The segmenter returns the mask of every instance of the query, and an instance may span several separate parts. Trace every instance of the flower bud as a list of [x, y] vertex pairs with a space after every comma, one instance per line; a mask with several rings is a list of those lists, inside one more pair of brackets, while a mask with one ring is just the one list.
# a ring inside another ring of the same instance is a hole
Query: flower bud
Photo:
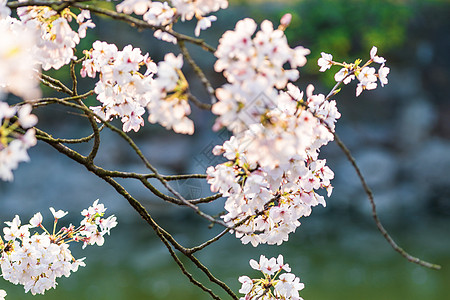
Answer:
[[290, 24], [292, 20], [292, 14], [288, 13], [284, 15], [283, 16], [280, 21], [280, 26], [277, 28], [284, 31]]

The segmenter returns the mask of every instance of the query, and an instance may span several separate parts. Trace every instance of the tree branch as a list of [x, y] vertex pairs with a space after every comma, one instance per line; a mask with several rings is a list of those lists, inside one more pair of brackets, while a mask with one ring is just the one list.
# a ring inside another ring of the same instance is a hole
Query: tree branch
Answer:
[[[180, 49], [183, 55], [188, 62], [191, 66], [205, 87], [207, 91], [211, 98], [211, 103], [215, 103], [217, 101], [215, 97], [215, 91], [208, 79], [206, 77], [204, 73], [194, 60], [190, 54], [183, 40], [180, 40], [178, 43]], [[211, 106], [203, 105], [198, 105], [201, 104], [199, 103], [204, 104], [199, 101], [192, 95], [189, 96], [193, 96], [189, 98], [197, 105], [201, 108], [210, 110]]]
[[[374, 199], [373, 193], [366, 181], [361, 171], [351, 153], [349, 149], [345, 145], [339, 137], [334, 130], [331, 129], [329, 125], [314, 113], [313, 114], [328, 130], [334, 137], [334, 139], [341, 150], [342, 150], [354, 169], [368, 198], [372, 211], [372, 216], [378, 229], [382, 235], [395, 251], [399, 253], [410, 262], [432, 269], [441, 269], [441, 266], [439, 265], [427, 262], [420, 259], [411, 255], [398, 245], [394, 240], [389, 234], [382, 224], [378, 216]], [[354, 75], [350, 72], [345, 78], [338, 82], [336, 84], [326, 97], [326, 100], [328, 100], [334, 95], [335, 95], [338, 88], [348, 76]]]

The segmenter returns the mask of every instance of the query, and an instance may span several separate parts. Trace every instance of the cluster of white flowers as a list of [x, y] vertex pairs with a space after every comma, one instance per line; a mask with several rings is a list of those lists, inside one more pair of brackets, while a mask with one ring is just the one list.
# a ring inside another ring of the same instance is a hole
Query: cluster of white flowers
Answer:
[[[87, 10], [83, 10], [77, 15], [72, 12], [70, 8], [66, 8], [58, 12], [47, 6], [30, 6], [18, 8], [17, 11], [18, 15], [23, 23], [36, 28], [40, 34], [40, 37], [35, 50], [35, 55], [38, 61], [41, 63], [44, 70], [48, 70], [51, 68], [58, 69], [67, 64], [74, 58], [74, 49], [79, 43], [81, 38], [85, 38], [87, 28], [93, 28], [95, 25], [90, 18], [90, 12]], [[74, 19], [79, 26], [77, 32], [73, 31], [69, 23]]]
[[[0, 101], [0, 179], [6, 181], [13, 181], [13, 175], [12, 171], [17, 168], [19, 163], [25, 161], [29, 161], [29, 157], [27, 153], [28, 149], [36, 144], [35, 131], [32, 127], [37, 123], [37, 117], [31, 113], [32, 107], [30, 104], [26, 104], [18, 108], [16, 107], [10, 107], [7, 103]], [[25, 134], [21, 134], [15, 131], [20, 127], [26, 131]]]
[[[85, 217], [77, 229], [72, 224], [68, 228], [64, 227], [56, 232], [56, 223], [68, 213], [61, 210], [56, 211], [51, 207], [50, 209], [54, 217], [53, 232], [51, 233], [42, 225], [43, 219], [41, 213], [36, 213], [30, 220], [28, 224], [22, 225], [18, 215], [10, 222], [4, 222], [8, 227], [3, 228], [4, 240], [0, 238], [0, 265], [3, 278], [15, 284], [22, 284], [26, 292], [30, 291], [33, 295], [38, 294], [44, 294], [46, 290], [57, 287], [56, 279], [63, 276], [69, 277], [72, 272], [76, 272], [79, 266], [85, 266], [84, 259], [74, 259], [68, 246], [70, 241], [83, 241], [84, 245], [97, 243], [100, 247], [104, 240], [103, 236], [117, 225], [116, 219], [113, 215], [105, 219], [103, 216], [106, 209], [96, 200], [92, 206], [81, 213]], [[41, 228], [43, 232], [33, 234], [29, 231], [34, 228]]]
[[171, 53], [165, 54], [164, 61], [158, 62], [158, 70], [157, 77], [154, 81], [148, 104], [149, 116], [149, 120], [152, 124], [157, 122], [168, 129], [172, 129], [178, 133], [193, 135], [194, 131], [194, 123], [187, 116], [192, 112], [189, 104], [187, 95], [188, 83], [181, 70], [183, 63], [183, 59], [181, 54], [177, 56]]
[[301, 47], [292, 49], [288, 46], [283, 30], [273, 30], [273, 25], [268, 21], [263, 22], [262, 30], [251, 40], [257, 25], [250, 19], [245, 19], [237, 24], [235, 31], [226, 32], [222, 38], [216, 54], [219, 58], [216, 64], [216, 70], [224, 70], [224, 74], [229, 82], [217, 91], [218, 102], [213, 105], [213, 112], [219, 115], [215, 125], [216, 130], [224, 125], [233, 132], [233, 137], [221, 146], [216, 146], [212, 152], [216, 155], [222, 154], [229, 161], [207, 169], [208, 180], [212, 191], [222, 193], [227, 199], [225, 207], [228, 213], [222, 218], [231, 226], [237, 226], [235, 235], [245, 243], [251, 242], [255, 246], [262, 243], [279, 244], [288, 240], [288, 235], [300, 225], [298, 219], [311, 213], [311, 207], [320, 204], [325, 205], [324, 197], [314, 191], [320, 188], [326, 188], [330, 196], [332, 189], [330, 181], [335, 175], [325, 164], [325, 160], [318, 160], [319, 148], [334, 139], [329, 130], [334, 130], [334, 123], [340, 117], [335, 101], [328, 101], [323, 94], [313, 95], [313, 86], [308, 87], [306, 101], [298, 88], [288, 81], [297, 79], [299, 75], [296, 69], [286, 70], [282, 67], [287, 61], [294, 67], [303, 66], [306, 61], [305, 55], [310, 51]]
[[[212, 107], [214, 113], [220, 116], [216, 121], [216, 128], [226, 126], [235, 132], [248, 128], [254, 121], [255, 115], [260, 113], [254, 109], [272, 108], [278, 93], [277, 89], [284, 89], [289, 81], [296, 81], [300, 75], [296, 68], [303, 66], [306, 62], [305, 55], [310, 54], [309, 50], [299, 46], [294, 49], [290, 48], [283, 30], [279, 29], [274, 30], [272, 22], [266, 20], [261, 25], [261, 30], [252, 38], [258, 26], [254, 20], [248, 18], [238, 22], [234, 31], [226, 31], [221, 39], [215, 55], [218, 59], [215, 64], [215, 70], [223, 73], [229, 83], [218, 89], [216, 95], [220, 101]], [[284, 69], [284, 65], [289, 62], [292, 69]]]
[[[120, 117], [123, 124], [123, 130], [126, 132], [133, 130], [137, 132], [144, 123], [142, 116], [145, 112], [145, 107], [148, 103], [147, 93], [151, 92], [151, 83], [156, 72], [156, 64], [152, 62], [148, 54], [142, 55], [140, 48], [134, 48], [130, 45], [127, 46], [120, 52], [115, 45], [104, 42], [96, 41], [90, 51], [85, 51], [87, 58], [83, 63], [81, 74], [83, 77], [87, 76], [95, 78], [97, 71], [100, 75], [100, 80], [96, 83], [95, 90], [98, 99], [103, 105], [90, 108], [103, 119], [108, 120], [114, 117]], [[139, 73], [139, 70], [144, 64], [147, 68], [145, 74]]]
[[273, 300], [277, 299], [290, 300], [302, 300], [298, 292], [304, 288], [304, 284], [300, 282], [300, 279], [291, 273], [283, 273], [280, 275], [281, 271], [291, 272], [291, 269], [288, 264], [284, 264], [282, 255], [279, 255], [277, 259], [273, 258], [268, 259], [261, 254], [259, 263], [254, 260], [250, 260], [250, 266], [254, 269], [262, 272], [265, 278], [253, 279], [247, 276], [243, 276], [239, 277], [239, 282], [241, 282], [242, 286], [239, 292], [246, 295], [239, 300]]
[[[382, 87], [388, 83], [387, 75], [389, 74], [390, 70], [385, 64], [386, 60], [382, 57], [377, 56], [377, 47], [373, 46], [370, 52], [370, 59], [362, 66], [360, 66], [362, 60], [356, 60], [355, 63], [350, 64], [344, 63], [346, 62], [341, 63], [333, 61], [333, 55], [322, 52], [317, 64], [320, 66], [320, 71], [323, 72], [331, 68], [334, 65], [342, 66], [341, 70], [336, 73], [334, 77], [337, 83], [342, 81], [346, 85], [356, 78], [359, 82], [356, 89], [356, 96], [359, 96], [363, 90], [374, 90], [377, 86], [377, 78], [380, 82]], [[368, 66], [373, 63], [381, 64], [377, 74], [375, 68]]]
[[6, 295], [7, 295], [6, 291], [2, 290], [0, 290], [0, 300], [5, 300]]
[[[183, 22], [187, 20], [192, 20], [195, 16], [197, 23], [195, 30], [195, 35], [199, 37], [200, 31], [211, 27], [213, 21], [217, 20], [217, 16], [206, 16], [209, 14], [228, 7], [228, 0], [170, 0], [171, 6], [166, 2], [162, 2], [147, 0], [125, 0], [116, 6], [117, 11], [127, 14], [134, 13], [138, 15], [142, 15], [144, 20], [151, 25], [164, 27], [166, 30], [170, 30], [177, 19], [180, 18]], [[164, 31], [157, 29], [154, 34], [156, 38], [169, 42], [176, 43], [177, 41], [175, 37]]]
[[[142, 55], [140, 48], [134, 48], [129, 44], [120, 52], [115, 45], [104, 42], [96, 41], [90, 51], [84, 51], [87, 57], [80, 72], [83, 77], [88, 76], [94, 78], [98, 72], [100, 80], [96, 83], [95, 92], [102, 106], [90, 107], [96, 114], [106, 120], [116, 117], [121, 118], [124, 132], [132, 130], [137, 132], [144, 123], [143, 116], [146, 107], [149, 112], [149, 122], [158, 123], [167, 128], [179, 133], [192, 134], [194, 130], [193, 122], [186, 117], [190, 112], [190, 107], [187, 100], [186, 92], [188, 85], [181, 71], [183, 63], [181, 54], [177, 57], [171, 53], [166, 55], [164, 61], [159, 62], [158, 66], [152, 61], [148, 54]], [[147, 70], [143, 74], [139, 72], [140, 68], [145, 65]], [[154, 78], [155, 73], [158, 77]]]
[[[293, 49], [289, 47], [284, 31], [280, 29], [274, 29], [273, 25], [270, 21], [266, 20], [262, 22], [260, 31], [253, 36], [257, 28], [256, 22], [253, 19], [247, 18], [236, 23], [235, 30], [226, 31], [219, 41], [219, 45], [215, 54], [218, 59], [215, 64], [215, 70], [218, 72], [224, 71], [224, 75], [230, 83], [236, 83], [242, 85], [254, 82], [261, 82], [263, 86], [275, 86], [280, 89], [284, 87], [289, 80], [294, 81], [298, 79], [299, 75], [297, 68], [305, 65], [306, 61], [305, 55], [309, 55], [310, 51], [301, 46], [299, 46]], [[286, 70], [283, 67], [288, 61], [292, 69]]]
[[39, 88], [38, 68], [37, 61], [34, 55], [37, 42], [37, 36], [38, 32], [31, 26], [24, 24], [16, 19], [9, 17], [10, 12], [8, 7], [4, 6], [5, 2], [0, 2], [0, 34], [1, 38], [0, 49], [0, 100], [4, 93], [10, 92], [27, 100], [36, 99], [42, 94]]

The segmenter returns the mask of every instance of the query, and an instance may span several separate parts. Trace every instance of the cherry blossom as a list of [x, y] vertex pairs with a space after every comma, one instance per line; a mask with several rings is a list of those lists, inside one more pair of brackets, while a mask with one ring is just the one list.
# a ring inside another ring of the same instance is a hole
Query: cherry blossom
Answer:
[[321, 53], [321, 58], [318, 59], [318, 65], [321, 67], [319, 71], [322, 72], [326, 71], [326, 70], [330, 69], [333, 64], [332, 58], [333, 60], [333, 58], [331, 54], [328, 54], [324, 52]]
[[[0, 179], [7, 181], [13, 181], [13, 175], [12, 171], [17, 168], [20, 162], [29, 161], [29, 157], [27, 153], [28, 149], [36, 144], [35, 131], [32, 127], [37, 124], [37, 117], [31, 114], [32, 108], [30, 104], [26, 104], [19, 107], [10, 107], [7, 103], [0, 101]], [[16, 131], [20, 127], [24, 129], [26, 133], [22, 134]], [[13, 121], [14, 116], [18, 118]]]
[[307, 59], [303, 56], [310, 52], [301, 46], [292, 49], [288, 46], [283, 30], [274, 30], [271, 22], [265, 20], [261, 25], [261, 30], [252, 38], [257, 26], [253, 20], [245, 19], [238, 22], [234, 31], [227, 31], [221, 39], [216, 55], [218, 59], [215, 65], [216, 71], [223, 71], [229, 83], [218, 89], [216, 95], [219, 101], [212, 106], [212, 111], [219, 116], [214, 126], [215, 130], [225, 126], [233, 132], [233, 137], [221, 146], [216, 146], [212, 152], [216, 155], [222, 155], [230, 161], [207, 169], [207, 179], [211, 186], [212, 191], [222, 193], [227, 199], [225, 205], [227, 214], [221, 217], [231, 226], [237, 226], [235, 234], [244, 244], [250, 243], [254, 246], [264, 243], [280, 245], [300, 225], [299, 218], [310, 215], [312, 207], [320, 204], [326, 206], [324, 198], [315, 192], [324, 187], [331, 195], [332, 188], [330, 181], [334, 175], [325, 164], [325, 160], [318, 160], [319, 148], [334, 139], [329, 130], [334, 130], [336, 120], [340, 117], [335, 101], [326, 99], [322, 94], [314, 95], [312, 85], [307, 90], [307, 98], [303, 99], [304, 93], [289, 81], [298, 79], [297, 69], [285, 70], [284, 65], [288, 62], [295, 67], [304, 65]]
[[273, 24], [267, 20], [263, 21], [261, 25], [261, 30], [256, 33], [254, 39], [252, 37], [258, 27], [254, 20], [248, 18], [238, 22], [234, 30], [225, 32], [219, 41], [219, 45], [215, 54], [218, 59], [215, 64], [214, 67], [217, 72], [222, 72], [229, 82], [243, 85], [251, 85], [255, 82], [262, 86], [275, 86], [280, 89], [286, 86], [287, 82], [297, 80], [299, 76], [299, 72], [295, 69], [289, 69], [285, 70], [283, 67], [285, 63], [289, 62], [293, 68], [303, 66], [306, 62], [305, 55], [309, 54], [309, 50], [299, 46], [292, 50], [288, 45], [286, 37], [281, 29], [273, 29]]
[[[142, 55], [141, 50], [128, 45], [120, 52], [115, 45], [104, 42], [95, 41], [91, 50], [85, 52], [87, 58], [84, 62], [81, 71], [81, 76], [88, 76], [94, 78], [98, 72], [101, 76], [94, 90], [102, 106], [90, 107], [94, 112], [105, 120], [109, 120], [115, 117], [121, 118], [124, 132], [133, 130], [137, 132], [144, 123], [143, 115], [147, 109], [149, 113], [148, 119], [152, 123], [158, 123], [168, 129], [173, 129], [176, 133], [191, 134], [195, 131], [193, 122], [187, 118], [191, 111], [187, 99], [187, 93], [188, 83], [181, 71], [183, 60], [181, 55], [177, 56], [171, 53], [167, 54], [164, 59], [156, 65], [147, 54]], [[146, 70], [144, 74], [140, 73], [140, 69], [145, 66]], [[157, 77], [153, 78], [156, 73]]]
[[[90, 19], [90, 11], [82, 11], [78, 16], [73, 13], [70, 8], [66, 8], [58, 12], [47, 6], [30, 6], [26, 7], [21, 7], [16, 10], [22, 22], [34, 28], [40, 32], [39, 42], [36, 47], [35, 52], [36, 57], [44, 70], [48, 70], [51, 68], [58, 69], [67, 64], [73, 59], [75, 59], [74, 53], [74, 49], [79, 43], [81, 38], [85, 37], [87, 28], [92, 28], [96, 26]], [[72, 30], [70, 23], [74, 18], [79, 26], [78, 33]]]
[[[104, 105], [90, 108], [105, 120], [109, 120], [115, 117], [119, 117], [123, 124], [123, 129], [126, 133], [131, 130], [138, 131], [140, 127], [144, 125], [144, 120], [142, 116], [145, 112], [144, 108], [148, 103], [148, 94], [151, 90], [153, 76], [156, 71], [156, 64], [153, 63], [147, 54], [142, 55], [141, 50], [128, 45], [120, 52], [115, 45], [104, 42], [95, 41], [91, 50], [85, 52], [87, 59], [83, 62], [83, 66], [81, 70], [81, 75], [95, 78], [97, 71], [100, 75], [100, 79], [96, 84], [94, 91], [98, 95], [97, 99]], [[138, 72], [142, 66], [146, 66], [147, 71], [145, 76]]]
[[384, 64], [379, 68], [378, 73], [378, 77], [380, 81], [382, 87], [384, 87], [384, 85], [388, 83], [387, 75], [389, 74], [390, 70], [390, 68], [384, 66]]
[[187, 117], [191, 112], [187, 94], [188, 83], [181, 70], [183, 63], [182, 55], [175, 56], [174, 54], [170, 53], [165, 55], [164, 60], [158, 63], [158, 67], [157, 78], [153, 81], [152, 89], [149, 95], [149, 100], [147, 107], [149, 114], [148, 120], [152, 123], [159, 123], [167, 129], [173, 129], [175, 132], [183, 134], [194, 134], [194, 123]]
[[207, 17], [203, 17], [198, 21], [194, 32], [196, 36], [199, 36], [201, 30], [204, 30], [212, 26], [212, 22], [217, 20], [217, 17], [215, 16], [209, 16]]
[[[314, 191], [320, 188], [328, 189], [328, 197], [331, 193], [332, 188], [330, 181], [334, 176], [333, 172], [325, 165], [325, 160], [318, 160], [318, 148], [334, 138], [320, 122], [329, 124], [330, 129], [334, 129], [334, 120], [340, 116], [333, 102], [315, 103], [324, 96], [312, 95], [308, 100], [315, 113], [304, 110], [297, 119], [299, 128], [280, 127], [274, 132], [276, 128], [259, 126], [259, 134], [254, 127], [233, 137], [221, 146], [216, 146], [213, 153], [217, 155], [223, 154], [230, 161], [207, 169], [207, 180], [211, 185], [211, 191], [218, 192], [228, 198], [225, 204], [225, 208], [228, 213], [222, 218], [231, 225], [245, 222], [236, 229], [236, 235], [245, 244], [251, 242], [254, 247], [261, 243], [280, 244], [288, 239], [288, 235], [300, 225], [299, 219], [311, 213], [311, 207], [318, 205], [326, 205], [324, 198]], [[281, 136], [273, 138], [278, 130]], [[305, 137], [310, 136], [309, 142]], [[291, 122], [295, 124], [293, 117]], [[302, 137], [300, 133], [304, 134], [302, 142]]]
[[382, 57], [380, 57], [376, 55], [378, 49], [376, 48], [378, 47], [373, 46], [370, 52], [370, 54], [371, 60], [372, 60], [376, 63], [381, 64], [383, 64], [387, 61]]
[[[332, 55], [322, 52], [322, 57], [318, 61], [318, 65], [321, 67], [319, 71], [323, 72], [332, 66], [337, 65], [342, 67], [334, 76], [336, 82], [342, 82], [346, 84], [350, 83], [353, 79], [358, 79], [359, 82], [356, 89], [356, 96], [358, 96], [365, 90], [374, 90], [377, 86], [377, 78], [379, 79], [382, 87], [388, 83], [387, 75], [389, 74], [390, 69], [384, 65], [386, 61], [383, 57], [377, 56], [377, 47], [373, 46], [370, 52], [370, 60], [360, 67], [362, 60], [358, 59], [355, 63], [349, 64], [344, 62], [342, 63], [332, 61]], [[376, 69], [369, 66], [374, 62], [381, 65], [378, 70], [378, 74], [376, 74]]]
[[[56, 230], [57, 221], [68, 213], [61, 210], [55, 212], [54, 208], [50, 208], [55, 220], [52, 233], [45, 229], [42, 224], [43, 219], [41, 214], [37, 213], [30, 219], [29, 224], [21, 225], [20, 217], [16, 215], [12, 221], [4, 223], [9, 227], [3, 228], [4, 240], [0, 237], [0, 266], [3, 278], [15, 284], [20, 284], [24, 286], [25, 292], [29, 291], [33, 294], [44, 294], [47, 289], [56, 288], [58, 278], [64, 276], [69, 277], [72, 272], [76, 272], [80, 266], [85, 266], [84, 258], [78, 259], [73, 258], [68, 244], [73, 241], [79, 241], [84, 242], [83, 249], [87, 244], [91, 245], [95, 243], [100, 246], [104, 243], [104, 235], [117, 225], [116, 217], [113, 215], [103, 219], [105, 208], [97, 201], [85, 211], [96, 211], [94, 215], [86, 214], [79, 227], [76, 228], [72, 225]], [[31, 228], [42, 228], [43, 233], [30, 233]], [[5, 297], [6, 293], [0, 290], [0, 297]]]
[[125, 0], [116, 6], [116, 10], [119, 12], [125, 13], [126, 14], [130, 14], [134, 13], [138, 15], [142, 15], [147, 12], [148, 9], [155, 3], [161, 3], [159, 2], [154, 2], [147, 0]]
[[7, 294], [4, 290], [0, 290], [0, 300], [4, 300]]
[[176, 44], [178, 40], [167, 31], [171, 30], [174, 23], [180, 18], [182, 22], [191, 20], [195, 17], [197, 20], [197, 25], [195, 29], [195, 35], [199, 37], [200, 31], [211, 27], [212, 22], [218, 18], [214, 16], [206, 16], [209, 14], [228, 7], [228, 0], [174, 0], [170, 1], [171, 7], [166, 1], [162, 2], [147, 0], [125, 0], [116, 6], [116, 11], [128, 14], [134, 13], [138, 15], [143, 15], [143, 19], [151, 25], [164, 27], [164, 31], [160, 29], [155, 30], [154, 36], [159, 39]]
[[1, 11], [3, 11], [0, 4], [0, 34], [1, 38], [0, 49], [0, 99], [3, 99], [2, 94], [10, 92], [27, 100], [37, 99], [41, 94], [38, 75], [39, 71], [38, 61], [35, 56], [35, 51], [38, 41], [37, 37], [38, 33], [33, 27], [28, 24], [24, 24], [16, 19], [7, 16], [3, 19]]
[[49, 208], [51, 212], [55, 219], [60, 219], [67, 215], [68, 213], [69, 212], [65, 212], [62, 210], [54, 211], [56, 210], [52, 207]]
[[304, 288], [304, 284], [300, 282], [300, 279], [291, 273], [281, 273], [282, 270], [288, 272], [292, 271], [287, 264], [283, 264], [283, 256], [279, 255], [277, 259], [273, 258], [268, 259], [262, 255], [260, 257], [260, 261], [250, 260], [250, 266], [254, 269], [262, 272], [265, 278], [257, 279], [252, 279], [247, 276], [243, 276], [239, 277], [239, 282], [241, 282], [242, 286], [239, 292], [246, 295], [240, 300], [249, 300], [264, 299], [268, 300], [277, 299], [289, 300], [288, 299], [302, 300], [298, 292]]

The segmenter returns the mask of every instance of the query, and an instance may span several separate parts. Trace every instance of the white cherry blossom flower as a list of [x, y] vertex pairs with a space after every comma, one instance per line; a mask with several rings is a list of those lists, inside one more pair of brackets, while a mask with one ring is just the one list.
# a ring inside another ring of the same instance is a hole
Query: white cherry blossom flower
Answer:
[[142, 15], [146, 13], [149, 7], [153, 4], [152, 1], [148, 0], [125, 0], [116, 6], [116, 10], [119, 12], [125, 13], [126, 14], [130, 14], [134, 13], [138, 15]]
[[182, 22], [191, 20], [195, 17], [197, 20], [197, 25], [195, 29], [195, 35], [199, 37], [200, 31], [211, 27], [211, 23], [217, 19], [215, 16], [207, 16], [208, 14], [228, 7], [228, 0], [174, 0], [170, 1], [170, 6], [167, 1], [162, 2], [147, 0], [125, 0], [116, 6], [117, 11], [127, 14], [134, 13], [138, 15], [143, 15], [143, 19], [153, 26], [165, 26], [165, 31], [159, 29], [154, 32], [154, 36], [159, 39], [176, 44], [177, 41], [175, 37], [166, 32], [170, 30], [177, 19], [181, 19]]
[[165, 26], [171, 24], [174, 19], [175, 15], [175, 10], [166, 2], [150, 2], [148, 11], [143, 15], [143, 19], [152, 25], [157, 26]]
[[321, 52], [321, 58], [318, 59], [318, 64], [320, 68], [319, 72], [323, 72], [329, 69], [330, 69], [333, 64], [333, 58], [331, 54], [328, 54], [324, 52]]
[[211, 27], [212, 23], [212, 22], [217, 20], [217, 17], [215, 16], [210, 16], [206, 17], [203, 17], [200, 19], [198, 21], [194, 31], [196, 36], [199, 36], [201, 30], [205, 30], [210, 27]]
[[370, 52], [370, 56], [372, 60], [376, 63], [381, 64], [383, 64], [387, 61], [382, 57], [380, 57], [376, 55], [378, 49], [376, 48], [378, 47], [373, 46]]
[[54, 211], [56, 210], [52, 207], [49, 208], [51, 212], [55, 219], [60, 219], [67, 215], [68, 213], [69, 212], [65, 212], [62, 210]]
[[357, 76], [359, 81], [365, 83], [376, 82], [377, 78], [375, 74], [376, 72], [375, 68], [371, 67], [364, 67]]
[[29, 223], [31, 226], [32, 227], [40, 227], [42, 223], [43, 219], [43, 218], [40, 212], [38, 212], [30, 219]]
[[[278, 262], [279, 260], [282, 264], [283, 258], [280, 254], [277, 259], [273, 258], [267, 259], [265, 256], [261, 255], [259, 264], [254, 260], [250, 260], [250, 264], [253, 268], [262, 272], [263, 274], [263, 278], [257, 279], [252, 279], [247, 276], [240, 276], [239, 281], [242, 285], [239, 293], [246, 295], [240, 300], [259, 299], [273, 300], [277, 299], [292, 300], [302, 300], [298, 292], [304, 288], [304, 284], [300, 282], [300, 279], [291, 273], [279, 273], [283, 269]], [[274, 273], [273, 270], [277, 270]]]
[[383, 64], [378, 71], [378, 77], [381, 83], [381, 86], [384, 87], [384, 85], [388, 83], [387, 75], [389, 74], [390, 70], [390, 68], [386, 67]]

